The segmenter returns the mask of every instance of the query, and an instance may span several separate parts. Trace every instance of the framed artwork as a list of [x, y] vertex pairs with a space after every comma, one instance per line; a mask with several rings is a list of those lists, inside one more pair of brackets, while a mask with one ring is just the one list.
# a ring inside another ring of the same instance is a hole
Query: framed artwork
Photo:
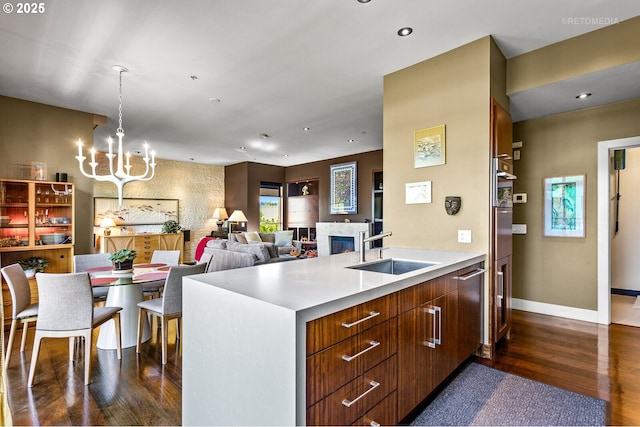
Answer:
[[38, 181], [43, 181], [47, 180], [47, 167], [46, 163], [33, 161], [31, 164], [31, 179]]
[[414, 132], [414, 167], [418, 168], [445, 164], [445, 124]]
[[426, 182], [405, 183], [405, 204], [414, 204], [431, 203], [431, 181], [424, 181]]
[[330, 214], [357, 214], [357, 162], [350, 162], [348, 163], [338, 164], [330, 166]]
[[112, 218], [117, 226], [162, 224], [168, 220], [174, 220], [179, 221], [179, 199], [156, 199], [124, 198], [122, 206], [119, 205], [118, 198], [108, 198], [94, 197], [94, 226], [100, 226], [101, 221], [106, 218]]
[[544, 225], [543, 232], [544, 236], [553, 237], [573, 237], [584, 238], [586, 222], [585, 217], [585, 175], [576, 175], [574, 176], [544, 178]]

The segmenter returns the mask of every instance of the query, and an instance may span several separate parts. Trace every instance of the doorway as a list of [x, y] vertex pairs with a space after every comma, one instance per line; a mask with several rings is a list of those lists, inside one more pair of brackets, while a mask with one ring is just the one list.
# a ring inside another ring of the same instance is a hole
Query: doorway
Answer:
[[611, 224], [612, 211], [611, 196], [611, 182], [612, 178], [610, 154], [612, 150], [640, 147], [640, 137], [626, 138], [599, 142], [597, 150], [597, 200], [597, 212], [598, 218], [597, 233], [598, 299], [598, 323], [607, 325], [611, 323], [611, 233], [612, 229]]

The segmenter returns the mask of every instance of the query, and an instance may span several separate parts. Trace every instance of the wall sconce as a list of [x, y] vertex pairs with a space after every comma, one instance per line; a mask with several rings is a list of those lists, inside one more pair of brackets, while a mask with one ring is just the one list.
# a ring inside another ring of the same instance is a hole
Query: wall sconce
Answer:
[[228, 219], [229, 227], [229, 233], [233, 232], [232, 231], [232, 224], [240, 222], [240, 223], [245, 222], [249, 221], [248, 220], [245, 215], [241, 210], [234, 210], [231, 215]]
[[105, 218], [101, 221], [100, 226], [101, 228], [105, 228], [103, 232], [104, 236], [110, 236], [111, 232], [110, 227], [115, 227], [116, 225], [113, 219], [111, 218]]
[[229, 218], [228, 214], [225, 208], [223, 207], [217, 207], [219, 208], [215, 208], [212, 218], [217, 220], [218, 231], [222, 233], [222, 226], [224, 222], [227, 218]]

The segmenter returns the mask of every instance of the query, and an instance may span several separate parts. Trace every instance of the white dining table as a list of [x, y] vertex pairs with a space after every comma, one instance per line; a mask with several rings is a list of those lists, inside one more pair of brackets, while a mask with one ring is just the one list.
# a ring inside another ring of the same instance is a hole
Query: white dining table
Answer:
[[[158, 271], [157, 268], [162, 268], [165, 264], [144, 264], [139, 266], [134, 266], [133, 273], [117, 274], [107, 268], [99, 268], [87, 270], [90, 274], [93, 286], [108, 286], [109, 288], [105, 305], [109, 306], [122, 307], [120, 314], [121, 330], [121, 342], [122, 348], [137, 346], [139, 307], [136, 305], [144, 300], [143, 284], [166, 280], [167, 271]], [[101, 326], [96, 344], [99, 349], [116, 349], [117, 345], [114, 321], [110, 320]], [[145, 317], [143, 324], [142, 342], [147, 342], [151, 338], [149, 320]]]

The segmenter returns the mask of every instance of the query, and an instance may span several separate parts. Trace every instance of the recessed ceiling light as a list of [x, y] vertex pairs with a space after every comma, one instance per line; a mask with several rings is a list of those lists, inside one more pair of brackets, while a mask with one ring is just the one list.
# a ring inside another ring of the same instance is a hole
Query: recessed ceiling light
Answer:
[[269, 135], [265, 133], [262, 133], [258, 136], [262, 139], [268, 139], [269, 137]]
[[414, 30], [410, 27], [404, 27], [400, 29], [399, 29], [397, 33], [399, 36], [404, 37], [410, 35], [413, 31]]
[[285, 157], [285, 158], [290, 156], [288, 154], [284, 154], [283, 157]]
[[310, 131], [310, 127], [304, 127], [303, 130], [306, 131]]
[[221, 101], [221, 99], [213, 97], [212, 97], [208, 99], [210, 100], [208, 101], [215, 103], [220, 103]]
[[194, 81], [198, 79], [199, 78], [195, 75], [191, 75], [190, 78], [190, 79]]
[[360, 3], [367, 3], [371, 1], [372, 0], [356, 0]]
[[582, 93], [578, 95], [577, 94], [576, 99], [584, 99], [591, 96], [591, 93]]
[[348, 139], [347, 141], [348, 143], [352, 143], [356, 140], [352, 139]]
[[241, 150], [246, 150], [246, 147], [244, 146], [242, 146], [238, 148]]

